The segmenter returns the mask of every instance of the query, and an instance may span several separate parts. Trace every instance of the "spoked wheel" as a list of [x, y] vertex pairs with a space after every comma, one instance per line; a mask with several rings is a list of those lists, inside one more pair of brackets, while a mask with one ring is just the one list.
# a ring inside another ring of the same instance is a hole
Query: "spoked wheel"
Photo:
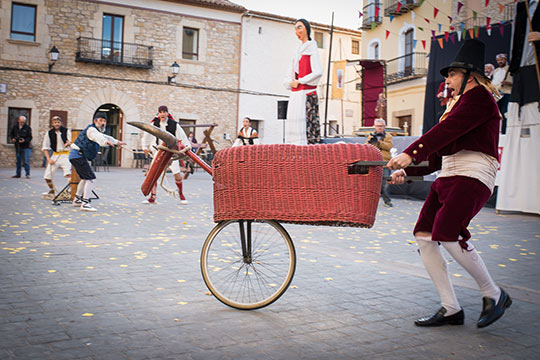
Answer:
[[201, 269], [204, 280], [208, 288], [215, 297], [223, 303], [238, 309], [248, 310], [261, 308], [274, 302], [286, 291], [293, 277], [296, 263], [296, 256], [294, 246], [288, 233], [278, 222], [269, 220], [230, 220], [221, 222], [212, 229], [203, 246], [201, 256]]

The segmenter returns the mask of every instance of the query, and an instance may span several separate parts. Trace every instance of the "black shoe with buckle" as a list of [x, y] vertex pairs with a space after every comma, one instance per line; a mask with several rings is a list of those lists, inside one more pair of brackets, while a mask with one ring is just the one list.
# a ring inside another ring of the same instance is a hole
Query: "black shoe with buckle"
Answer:
[[481, 314], [477, 323], [477, 328], [482, 328], [488, 326], [500, 318], [504, 313], [507, 308], [509, 308], [512, 303], [512, 301], [508, 294], [501, 288], [501, 293], [497, 304], [495, 304], [495, 300], [487, 297], [483, 297], [483, 308]]
[[444, 315], [448, 311], [442, 306], [439, 311], [433, 315], [415, 320], [415, 325], [418, 326], [433, 327], [447, 325], [463, 325], [464, 321], [464, 313], [462, 309], [458, 313], [445, 317]]

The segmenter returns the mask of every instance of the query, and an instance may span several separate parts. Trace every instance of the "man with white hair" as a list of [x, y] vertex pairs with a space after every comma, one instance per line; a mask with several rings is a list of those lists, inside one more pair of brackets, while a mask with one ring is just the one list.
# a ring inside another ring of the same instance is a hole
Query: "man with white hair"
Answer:
[[15, 146], [16, 156], [16, 175], [12, 176], [14, 178], [20, 178], [21, 176], [22, 165], [24, 161], [24, 167], [27, 179], [30, 179], [30, 158], [32, 150], [31, 145], [32, 135], [32, 131], [29, 125], [26, 124], [27, 117], [20, 115], [17, 122], [12, 128], [10, 132], [10, 137], [12, 142]]
[[[380, 150], [385, 161], [389, 161], [391, 158], [390, 150], [392, 149], [393, 145], [392, 135], [385, 132], [386, 123], [384, 119], [380, 118], [374, 120], [375, 132], [369, 135], [366, 142], [376, 147]], [[388, 191], [388, 185], [386, 181], [383, 181], [381, 187], [381, 195], [384, 201], [384, 205], [388, 207], [393, 207]], [[383, 176], [390, 176], [390, 171], [386, 166], [383, 170]]]

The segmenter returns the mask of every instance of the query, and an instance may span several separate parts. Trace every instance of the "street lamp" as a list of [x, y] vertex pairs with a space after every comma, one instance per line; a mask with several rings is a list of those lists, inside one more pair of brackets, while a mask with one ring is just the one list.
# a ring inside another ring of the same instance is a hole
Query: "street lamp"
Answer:
[[51, 72], [52, 68], [58, 59], [59, 57], [59, 51], [54, 45], [49, 52], [49, 59], [50, 57], [49, 67], [48, 71]]
[[171, 65], [172, 72], [172, 76], [168, 76], [168, 84], [171, 84], [171, 82], [176, 83], [176, 76], [179, 72], [179, 70], [180, 66], [178, 65], [176, 61]]

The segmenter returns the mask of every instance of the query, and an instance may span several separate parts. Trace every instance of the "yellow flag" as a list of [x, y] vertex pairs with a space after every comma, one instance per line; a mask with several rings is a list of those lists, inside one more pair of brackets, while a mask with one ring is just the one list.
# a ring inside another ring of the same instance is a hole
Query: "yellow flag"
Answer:
[[345, 75], [345, 71], [347, 60], [341, 60], [339, 61], [333, 61], [332, 88], [332, 99], [342, 99], [344, 92]]

